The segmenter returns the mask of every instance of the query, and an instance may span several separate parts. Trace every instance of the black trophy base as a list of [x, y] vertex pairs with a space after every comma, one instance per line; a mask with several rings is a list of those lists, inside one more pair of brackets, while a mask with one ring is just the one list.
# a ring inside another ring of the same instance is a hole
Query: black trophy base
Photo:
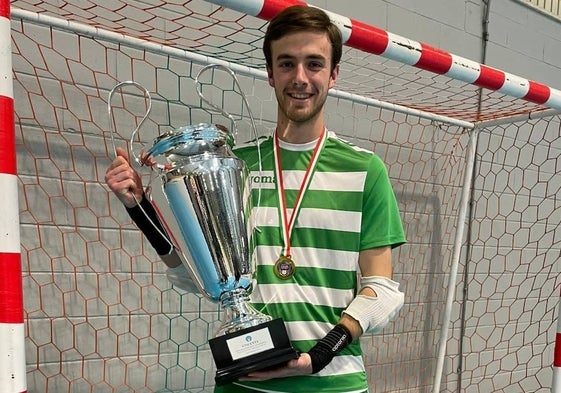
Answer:
[[246, 375], [251, 372], [273, 368], [280, 366], [292, 359], [298, 358], [299, 354], [291, 345], [284, 323], [282, 319], [275, 319], [268, 322], [211, 339], [209, 343], [217, 369], [215, 381], [218, 386], [236, 381], [240, 377]]

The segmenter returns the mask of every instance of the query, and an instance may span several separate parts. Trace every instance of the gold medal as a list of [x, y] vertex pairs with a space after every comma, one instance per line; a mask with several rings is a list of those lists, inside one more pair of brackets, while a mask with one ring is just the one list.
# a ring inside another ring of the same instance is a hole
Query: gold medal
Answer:
[[295, 274], [296, 266], [292, 259], [289, 257], [281, 255], [275, 263], [274, 268], [274, 272], [277, 277], [284, 280], [289, 279]]

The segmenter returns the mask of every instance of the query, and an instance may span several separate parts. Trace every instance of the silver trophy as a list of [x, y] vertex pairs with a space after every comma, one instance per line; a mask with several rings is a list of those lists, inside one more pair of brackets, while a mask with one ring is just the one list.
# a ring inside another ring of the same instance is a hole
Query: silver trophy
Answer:
[[[216, 335], [231, 333], [267, 322], [272, 318], [254, 309], [247, 301], [252, 288], [252, 275], [254, 271], [249, 244], [253, 230], [249, 217], [252, 207], [249, 193], [248, 172], [246, 164], [232, 153], [233, 138], [225, 127], [209, 124], [200, 124], [180, 128], [159, 137], [146, 153], [153, 158], [164, 155], [168, 163], [160, 175], [165, 196], [183, 240], [187, 246], [190, 256], [185, 262], [201, 292], [211, 300], [221, 303], [226, 312], [226, 318]], [[170, 218], [162, 217], [162, 221], [169, 222]]]
[[[219, 302], [225, 311], [224, 320], [215, 337], [209, 341], [217, 368], [216, 383], [220, 385], [232, 381], [252, 371], [276, 366], [298, 356], [290, 343], [283, 321], [261, 313], [249, 303], [255, 266], [252, 242], [255, 226], [251, 218], [252, 208], [248, 170], [245, 163], [233, 154], [234, 135], [223, 126], [204, 123], [180, 127], [157, 138], [143, 157], [165, 162], [156, 165], [162, 185], [163, 200], [156, 200], [158, 193], [150, 193], [154, 205], [167, 208], [157, 208], [158, 217], [168, 231], [170, 240], [175, 244], [179, 255], [200, 292], [214, 302]], [[218, 109], [206, 100], [197, 88], [198, 95], [213, 108]], [[131, 146], [135, 134], [142, 123], [143, 119], [131, 137]], [[222, 66], [211, 65], [204, 68], [199, 74], [210, 68]], [[235, 76], [229, 69], [222, 67], [232, 75], [237, 83]], [[131, 147], [131, 155], [139, 161]], [[230, 115], [220, 110], [227, 116], [235, 123]]]

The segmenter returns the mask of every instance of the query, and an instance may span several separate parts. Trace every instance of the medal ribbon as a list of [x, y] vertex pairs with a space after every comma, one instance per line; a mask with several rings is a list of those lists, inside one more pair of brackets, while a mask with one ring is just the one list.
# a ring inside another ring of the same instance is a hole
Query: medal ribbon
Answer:
[[310, 182], [321, 151], [327, 138], [327, 132], [325, 128], [317, 141], [312, 154], [297, 195], [290, 219], [288, 217], [285, 195], [284, 183], [282, 171], [280, 152], [279, 139], [275, 131], [273, 151], [275, 162], [275, 174], [279, 184], [277, 190], [281, 213], [280, 215], [283, 232], [285, 257], [291, 258], [290, 242], [290, 238], [297, 214], [299, 210], [304, 194], [307, 189]]

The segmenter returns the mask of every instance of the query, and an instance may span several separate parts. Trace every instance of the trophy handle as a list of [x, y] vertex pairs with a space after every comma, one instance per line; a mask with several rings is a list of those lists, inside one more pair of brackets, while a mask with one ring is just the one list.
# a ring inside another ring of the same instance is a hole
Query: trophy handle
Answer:
[[[234, 71], [226, 66], [218, 64], [209, 64], [200, 70], [197, 75], [194, 82], [198, 96], [204, 102], [216, 111], [222, 114], [229, 119], [231, 123], [232, 135], [234, 139], [234, 144], [236, 143], [236, 139], [238, 132], [237, 126], [234, 117], [222, 108], [214, 104], [203, 95], [201, 88], [202, 84], [199, 80], [202, 74], [207, 71], [213, 69], [218, 68], [230, 74], [238, 90], [249, 116], [251, 127], [257, 150], [258, 160], [258, 171], [260, 175], [262, 172], [262, 166], [261, 149], [259, 143], [259, 137], [255, 120], [246, 96]], [[262, 193], [261, 184], [258, 184], [258, 193], [256, 206], [259, 207], [261, 204]], [[254, 223], [257, 222], [257, 216], [259, 213], [259, 208], [256, 214], [252, 218]], [[260, 231], [258, 227], [255, 225], [256, 230]]]
[[[232, 136], [236, 137], [238, 133], [237, 126], [235, 120], [232, 115], [222, 108], [216, 105], [204, 96], [201, 89], [202, 85], [200, 78], [202, 74], [209, 70], [217, 68], [221, 69], [226, 72], [230, 74], [234, 81], [236, 86], [241, 90], [237, 77], [233, 71], [229, 68], [225, 66], [216, 64], [209, 64], [201, 69], [196, 76], [194, 82], [197, 93], [201, 100], [211, 107], [211, 108], [220, 113], [226, 117], [230, 120], [231, 124]], [[245, 96], [242, 91], [241, 95], [244, 101], [244, 103], [248, 108]], [[234, 143], [235, 145], [235, 138]]]
[[[140, 84], [134, 81], [123, 81], [114, 86], [109, 93], [107, 107], [109, 120], [110, 134], [114, 156], [117, 157], [115, 140], [114, 133], [115, 133], [113, 125], [113, 115], [112, 98], [117, 90], [125, 86], [134, 86], [143, 91], [144, 95], [148, 99], [148, 103], [146, 111], [141, 120], [131, 134], [129, 142], [129, 151], [130, 157], [134, 159], [135, 162], [141, 166], [143, 165], [142, 161], [136, 156], [133, 145], [135, 136], [136, 136], [140, 128], [148, 117], [151, 111], [152, 105], [152, 99], [149, 91]], [[160, 164], [155, 164], [157, 168]]]
[[201, 100], [218, 112], [222, 114], [230, 120], [231, 124], [231, 128], [233, 131], [233, 137], [237, 136], [237, 126], [235, 120], [231, 114], [230, 114], [222, 108], [214, 104], [203, 95], [201, 88], [202, 84], [199, 80], [202, 74], [209, 70], [218, 68], [230, 74], [237, 88], [245, 106], [251, 123], [252, 131], [256, 141], [258, 140], [258, 134], [254, 116], [253, 115], [249, 104], [237, 77], [233, 70], [223, 65], [215, 64], [209, 64], [201, 69], [198, 73], [195, 79], [195, 85], [197, 93]]

